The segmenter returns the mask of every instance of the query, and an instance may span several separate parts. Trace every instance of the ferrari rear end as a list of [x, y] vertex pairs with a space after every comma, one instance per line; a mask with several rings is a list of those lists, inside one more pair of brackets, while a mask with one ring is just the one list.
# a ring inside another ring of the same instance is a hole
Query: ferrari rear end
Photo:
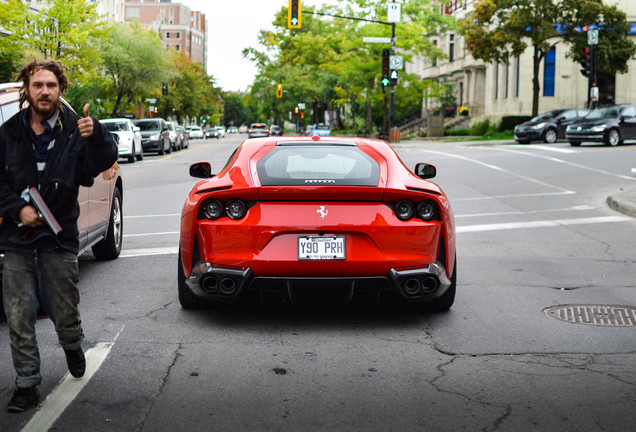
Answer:
[[453, 214], [446, 197], [438, 186], [415, 175], [406, 168], [388, 145], [378, 141], [296, 139], [263, 140], [257, 145], [243, 145], [225, 170], [208, 181], [199, 183], [189, 195], [183, 211], [180, 252], [180, 299], [183, 307], [196, 307], [207, 301], [233, 302], [249, 298], [298, 302], [309, 301], [332, 301], [344, 303], [359, 299], [408, 303], [425, 303], [436, 309], [449, 309], [455, 296], [455, 247]]

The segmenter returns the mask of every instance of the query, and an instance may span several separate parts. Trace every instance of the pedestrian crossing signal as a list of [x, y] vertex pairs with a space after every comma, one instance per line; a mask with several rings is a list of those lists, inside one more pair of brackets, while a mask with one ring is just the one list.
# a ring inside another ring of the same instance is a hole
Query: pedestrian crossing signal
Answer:
[[288, 28], [301, 28], [301, 0], [289, 0], [288, 17]]
[[276, 95], [277, 98], [282, 98], [283, 94], [283, 88], [282, 84], [277, 84]]

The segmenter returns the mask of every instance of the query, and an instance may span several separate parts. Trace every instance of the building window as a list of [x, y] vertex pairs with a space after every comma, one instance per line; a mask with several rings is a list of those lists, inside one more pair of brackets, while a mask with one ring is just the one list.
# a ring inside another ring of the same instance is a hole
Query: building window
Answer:
[[166, 32], [166, 37], [165, 35], [166, 39], [169, 39], [171, 36], [170, 32]]
[[449, 62], [453, 62], [454, 60], [454, 49], [455, 43], [454, 45], [455, 36], [454, 34], [450, 34], [449, 39]]
[[130, 7], [126, 8], [126, 14], [127, 18], [139, 18], [140, 16], [140, 8], [138, 7]]
[[505, 94], [504, 98], [508, 99], [509, 95], [509, 75], [510, 71], [509, 56], [505, 64], [505, 85], [504, 94]]
[[515, 84], [514, 97], [519, 97], [520, 81], [520, 58], [518, 55], [515, 59]]
[[180, 44], [176, 44], [175, 47], [176, 50], [179, 51], [180, 51]]
[[180, 32], [176, 32], [175, 37], [175, 38], [180, 39], [181, 39], [181, 34]]
[[[432, 60], [432, 65], [433, 67], [437, 66], [437, 56], [434, 56]], [[433, 40], [433, 45], [437, 50], [438, 42], [437, 40]]]
[[552, 47], [545, 55], [544, 64], [544, 69], [543, 96], [555, 96], [555, 88], [556, 54], [556, 47]]
[[494, 98], [495, 100], [499, 98], [499, 64], [497, 61], [494, 65]]

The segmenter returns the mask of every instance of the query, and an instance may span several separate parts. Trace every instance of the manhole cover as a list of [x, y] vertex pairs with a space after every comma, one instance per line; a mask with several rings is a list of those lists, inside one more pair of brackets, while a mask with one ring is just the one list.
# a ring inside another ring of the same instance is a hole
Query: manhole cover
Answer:
[[559, 306], [555, 306], [545, 309], [546, 315], [553, 318], [571, 323], [601, 326], [632, 327], [636, 327], [636, 307], [627, 306], [605, 305], [563, 305]]

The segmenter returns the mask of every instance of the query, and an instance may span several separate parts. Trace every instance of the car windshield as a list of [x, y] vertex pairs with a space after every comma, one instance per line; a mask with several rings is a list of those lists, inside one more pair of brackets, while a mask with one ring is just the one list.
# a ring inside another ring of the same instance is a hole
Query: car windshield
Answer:
[[252, 124], [250, 128], [253, 129], [260, 128], [264, 128], [267, 127], [263, 124]]
[[111, 132], [125, 131], [129, 131], [128, 123], [124, 122], [104, 122], [104, 124], [107, 130]]
[[328, 130], [331, 128], [327, 125], [323, 124], [319, 124], [316, 126], [316, 130]]
[[608, 118], [618, 118], [620, 111], [620, 107], [605, 107], [603, 108], [598, 108], [591, 111], [585, 116], [586, 121], [587, 120], [601, 119]]
[[562, 111], [548, 111], [550, 112], [543, 113], [536, 117], [531, 120], [533, 122], [538, 122], [547, 121], [556, 117]]
[[377, 186], [379, 182], [379, 164], [371, 157], [354, 145], [340, 145], [336, 143], [329, 145], [313, 145], [286, 142], [280, 144], [257, 163], [257, 170], [262, 186], [291, 185], [338, 185]]
[[160, 130], [160, 127], [159, 122], [153, 121], [139, 121], [134, 123], [139, 127], [141, 131], [149, 131]]

